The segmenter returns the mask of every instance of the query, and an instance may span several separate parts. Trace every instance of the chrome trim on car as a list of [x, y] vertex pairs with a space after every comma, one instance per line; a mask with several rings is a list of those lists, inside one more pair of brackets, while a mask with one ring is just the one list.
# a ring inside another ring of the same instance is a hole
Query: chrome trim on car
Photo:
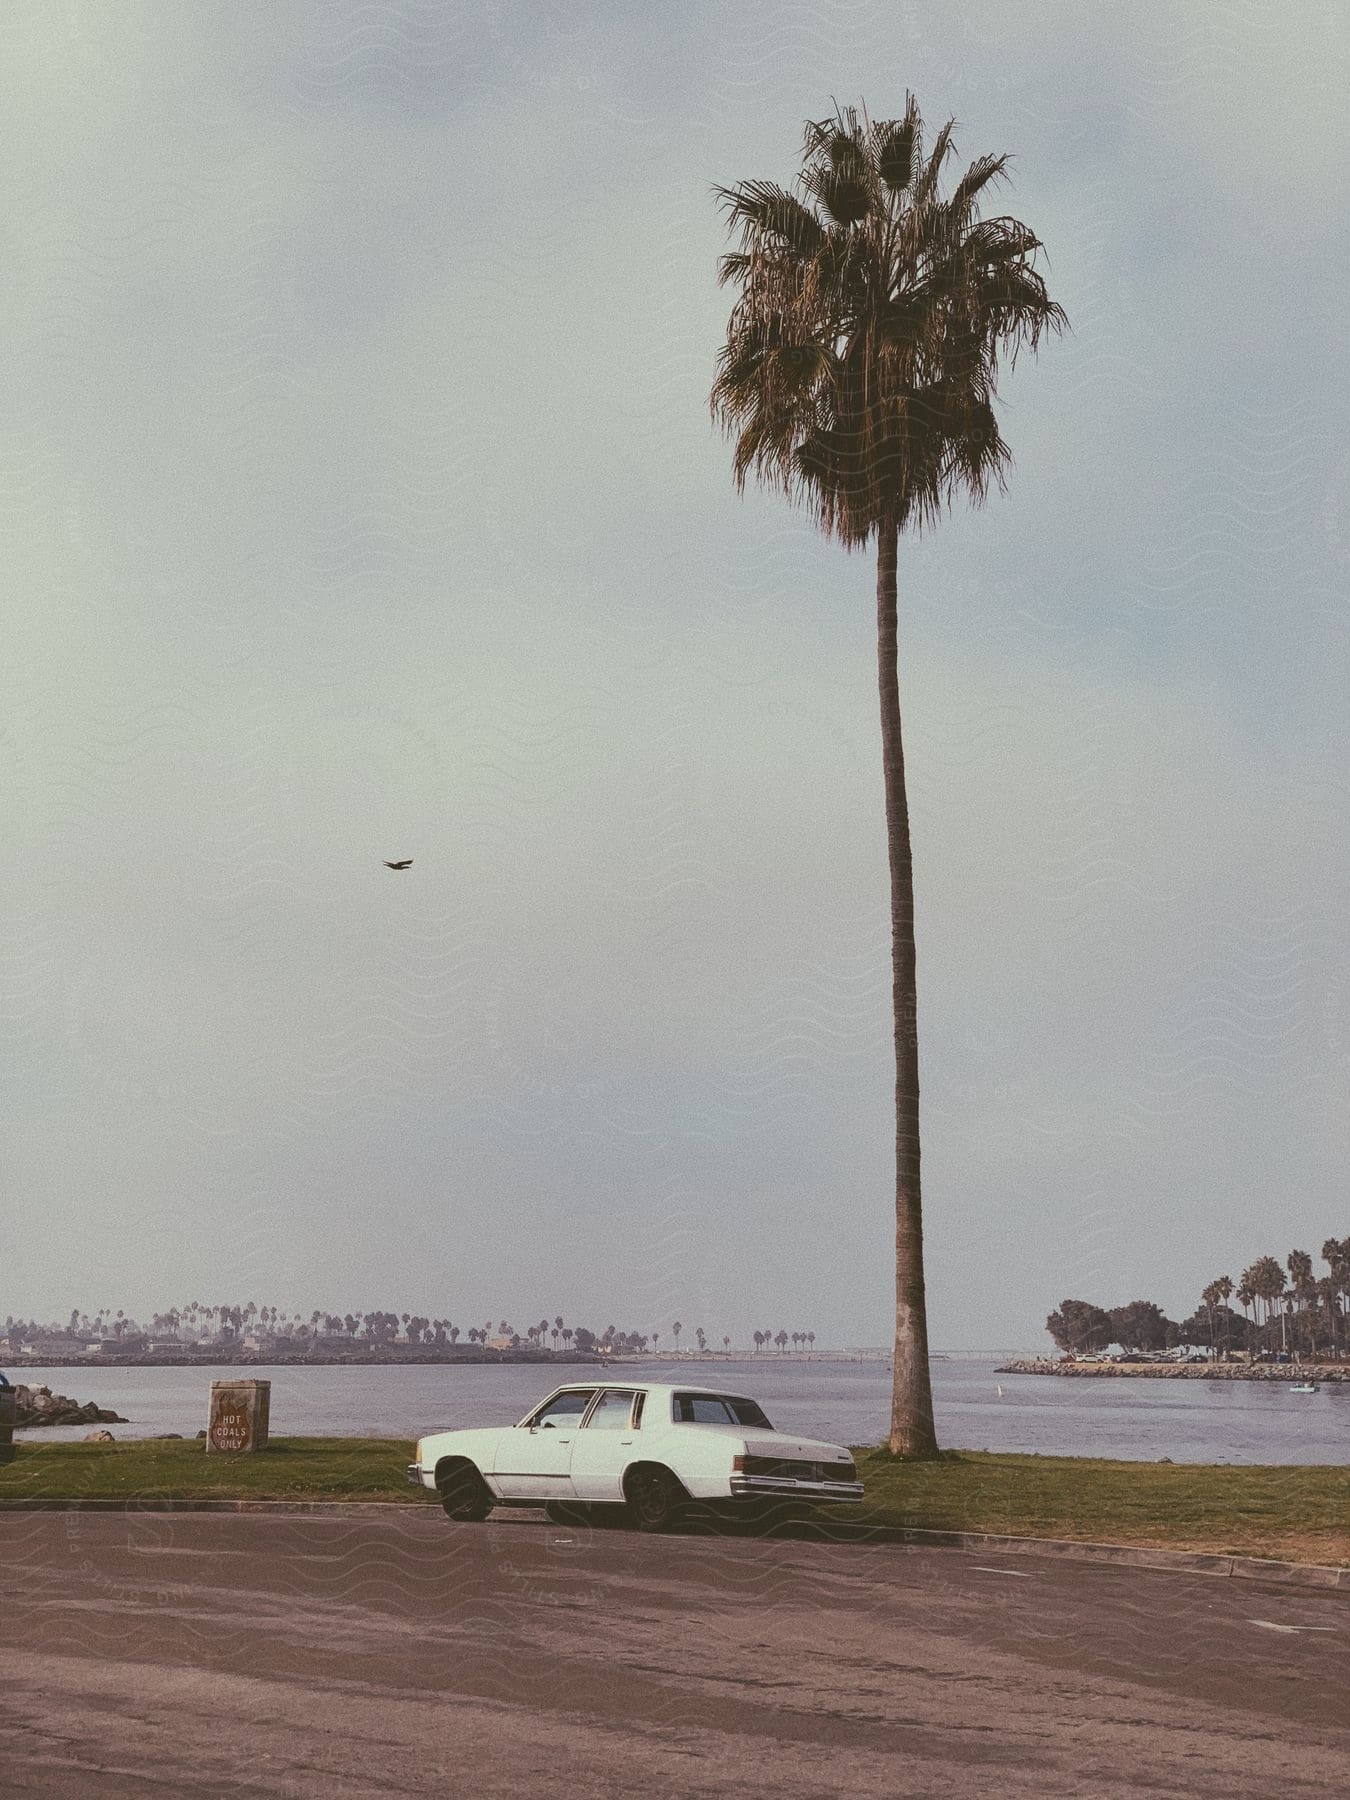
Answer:
[[418, 1464], [414, 1463], [406, 1466], [406, 1479], [410, 1484], [422, 1486], [423, 1482], [422, 1470]]
[[767, 1496], [792, 1497], [847, 1502], [861, 1501], [865, 1495], [862, 1482], [826, 1482], [800, 1481], [778, 1477], [748, 1475], [737, 1473], [730, 1476], [730, 1488], [733, 1496]]

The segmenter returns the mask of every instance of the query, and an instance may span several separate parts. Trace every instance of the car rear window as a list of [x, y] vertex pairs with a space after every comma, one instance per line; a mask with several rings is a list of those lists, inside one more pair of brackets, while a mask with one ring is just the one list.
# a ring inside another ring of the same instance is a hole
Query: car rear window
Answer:
[[672, 1417], [675, 1422], [719, 1424], [733, 1424], [771, 1430], [772, 1426], [763, 1411], [754, 1400], [741, 1397], [688, 1393], [675, 1393], [672, 1398]]
[[760, 1406], [750, 1398], [726, 1396], [725, 1403], [731, 1411], [736, 1422], [741, 1425], [772, 1430], [772, 1425]]

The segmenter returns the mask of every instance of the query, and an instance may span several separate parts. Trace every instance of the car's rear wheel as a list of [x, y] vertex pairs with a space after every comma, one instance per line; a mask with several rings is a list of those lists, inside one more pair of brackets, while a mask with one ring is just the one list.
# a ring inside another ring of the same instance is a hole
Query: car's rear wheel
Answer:
[[655, 1533], [671, 1530], [680, 1522], [687, 1502], [687, 1497], [682, 1487], [668, 1470], [658, 1465], [644, 1464], [631, 1469], [625, 1481], [624, 1490], [629, 1520], [638, 1531]]
[[477, 1468], [470, 1462], [458, 1462], [437, 1467], [436, 1484], [442, 1506], [448, 1518], [458, 1522], [476, 1522], [486, 1518], [493, 1505], [493, 1499]]

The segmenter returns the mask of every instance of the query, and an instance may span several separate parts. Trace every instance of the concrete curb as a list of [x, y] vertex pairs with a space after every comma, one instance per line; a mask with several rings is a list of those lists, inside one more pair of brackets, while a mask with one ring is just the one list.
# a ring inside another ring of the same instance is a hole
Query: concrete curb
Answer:
[[[1075, 1540], [1060, 1540], [925, 1529], [863, 1526], [852, 1533], [831, 1532], [782, 1534], [780, 1541], [857, 1542], [946, 1549], [991, 1555], [1021, 1555], [1163, 1571], [1181, 1572], [1350, 1593], [1350, 1568], [1278, 1561], [1218, 1553], [1180, 1551]], [[0, 1513], [45, 1512], [251, 1515], [342, 1518], [354, 1514], [412, 1515], [429, 1510], [417, 1499], [401, 1502], [282, 1501], [259, 1499], [154, 1499], [0, 1498]]]

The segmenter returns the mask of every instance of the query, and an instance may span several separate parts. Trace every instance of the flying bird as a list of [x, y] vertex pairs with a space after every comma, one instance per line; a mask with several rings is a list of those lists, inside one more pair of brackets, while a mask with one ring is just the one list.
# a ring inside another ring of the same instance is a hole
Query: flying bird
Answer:
[[384, 866], [389, 869], [399, 871], [405, 870], [411, 866], [413, 858], [399, 861], [385, 861]]

